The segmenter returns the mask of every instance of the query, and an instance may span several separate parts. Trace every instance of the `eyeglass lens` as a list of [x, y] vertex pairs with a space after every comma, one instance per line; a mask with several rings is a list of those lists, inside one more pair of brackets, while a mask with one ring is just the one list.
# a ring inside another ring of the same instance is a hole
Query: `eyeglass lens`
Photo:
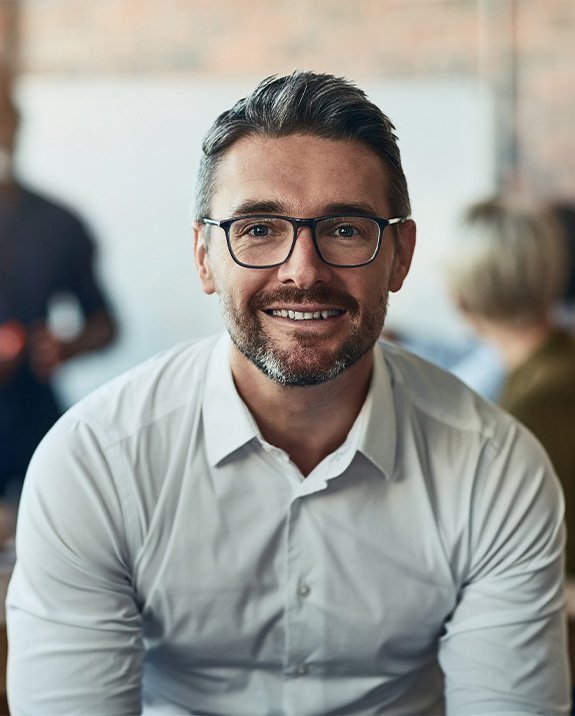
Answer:
[[[287, 257], [291, 249], [294, 237], [294, 226], [285, 219], [270, 217], [248, 217], [234, 220], [229, 226], [229, 238], [232, 251], [237, 260], [245, 265], [262, 266], [282, 263]], [[337, 265], [358, 265], [369, 262], [373, 257], [377, 249], [380, 233], [379, 225], [373, 220], [366, 217], [338, 217], [323, 219], [317, 223], [315, 231], [317, 246], [324, 260]]]

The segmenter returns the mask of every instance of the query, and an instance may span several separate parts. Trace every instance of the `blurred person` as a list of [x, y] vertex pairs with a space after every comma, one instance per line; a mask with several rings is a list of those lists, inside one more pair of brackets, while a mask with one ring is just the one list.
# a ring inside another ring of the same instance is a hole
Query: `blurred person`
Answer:
[[497, 402], [532, 431], [545, 447], [560, 478], [565, 496], [567, 532], [566, 568], [571, 575], [575, 575], [575, 399], [575, 337], [557, 323], [557, 306], [565, 303], [569, 264], [565, 238], [552, 207], [548, 212], [516, 197], [496, 197], [473, 205], [466, 211], [448, 265], [448, 283], [456, 304], [478, 335], [498, 352], [507, 372]]
[[[81, 221], [66, 209], [26, 187], [15, 177], [14, 160], [19, 119], [18, 111], [9, 94], [0, 93], [0, 530], [0, 543], [9, 535], [22, 480], [35, 447], [62, 412], [51, 379], [58, 367], [74, 356], [108, 346], [115, 334], [115, 323], [103, 293], [95, 278], [93, 267], [94, 244]], [[78, 334], [65, 341], [53, 334], [49, 326], [48, 319], [51, 302], [64, 293], [76, 299], [85, 318]]]
[[449, 374], [391, 344], [379, 343], [389, 293], [402, 289], [416, 242], [407, 186], [392, 123], [355, 85], [330, 75], [298, 72], [264, 80], [250, 95], [219, 116], [205, 138], [198, 180], [194, 232], [196, 266], [202, 290], [219, 296], [228, 329], [224, 334], [181, 344], [135, 368], [76, 405], [53, 428], [35, 453], [24, 487], [17, 536], [17, 562], [8, 597], [9, 660], [8, 687], [12, 714], [215, 714], [223, 715], [406, 714], [568, 713], [569, 705], [564, 610], [562, 497], [545, 452], [522, 425]]
[[[487, 342], [476, 331], [474, 337], [458, 343], [446, 340], [441, 341], [409, 331], [403, 330], [400, 325], [390, 330], [385, 329], [383, 337], [397, 342], [417, 354], [438, 365], [447, 369], [484, 397], [497, 402], [501, 394], [507, 373], [507, 366], [499, 351], [491, 342]], [[566, 242], [566, 265], [567, 279], [564, 290], [553, 309], [553, 322], [571, 332], [575, 331], [575, 203], [567, 200], [555, 200], [546, 204], [544, 208], [560, 226]]]

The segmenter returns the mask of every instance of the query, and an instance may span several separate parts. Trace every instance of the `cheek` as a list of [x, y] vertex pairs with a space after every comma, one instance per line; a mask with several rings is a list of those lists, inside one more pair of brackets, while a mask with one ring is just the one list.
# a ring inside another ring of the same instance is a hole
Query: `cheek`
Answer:
[[219, 264], [213, 271], [213, 278], [216, 291], [224, 301], [229, 302], [236, 306], [243, 307], [247, 306], [250, 300], [262, 287], [261, 282], [258, 276], [252, 276], [253, 271], [238, 266], [234, 264], [230, 265], [223, 265]]
[[390, 287], [390, 267], [383, 265], [378, 266], [372, 265], [373, 269], [368, 275], [364, 275], [357, 283], [354, 282], [355, 290], [351, 289], [352, 293], [359, 301], [363, 305], [369, 309], [376, 309], [386, 302]]

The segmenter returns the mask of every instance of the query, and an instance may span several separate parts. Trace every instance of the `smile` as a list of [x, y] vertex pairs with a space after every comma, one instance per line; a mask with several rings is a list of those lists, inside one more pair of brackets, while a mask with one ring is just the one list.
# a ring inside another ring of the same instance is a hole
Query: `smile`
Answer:
[[311, 312], [303, 312], [291, 310], [279, 309], [274, 309], [266, 312], [270, 315], [284, 318], [288, 318], [292, 320], [323, 320], [340, 315], [343, 311], [335, 309], [331, 309]]

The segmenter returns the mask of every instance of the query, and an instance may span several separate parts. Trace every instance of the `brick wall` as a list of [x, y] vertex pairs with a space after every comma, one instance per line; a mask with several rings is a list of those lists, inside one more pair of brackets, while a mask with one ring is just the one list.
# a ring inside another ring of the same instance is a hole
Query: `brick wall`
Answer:
[[569, 0], [5, 0], [0, 3], [0, 30], [6, 38], [14, 29], [4, 21], [8, 9], [19, 6], [20, 72], [70, 76], [124, 73], [179, 73], [210, 78], [260, 77], [269, 73], [289, 71], [296, 67], [328, 71], [361, 80], [467, 78], [488, 82], [495, 94], [499, 148], [497, 156], [500, 184], [519, 184], [541, 196], [575, 196], [575, 171], [571, 168], [575, 157], [575, 1]]

